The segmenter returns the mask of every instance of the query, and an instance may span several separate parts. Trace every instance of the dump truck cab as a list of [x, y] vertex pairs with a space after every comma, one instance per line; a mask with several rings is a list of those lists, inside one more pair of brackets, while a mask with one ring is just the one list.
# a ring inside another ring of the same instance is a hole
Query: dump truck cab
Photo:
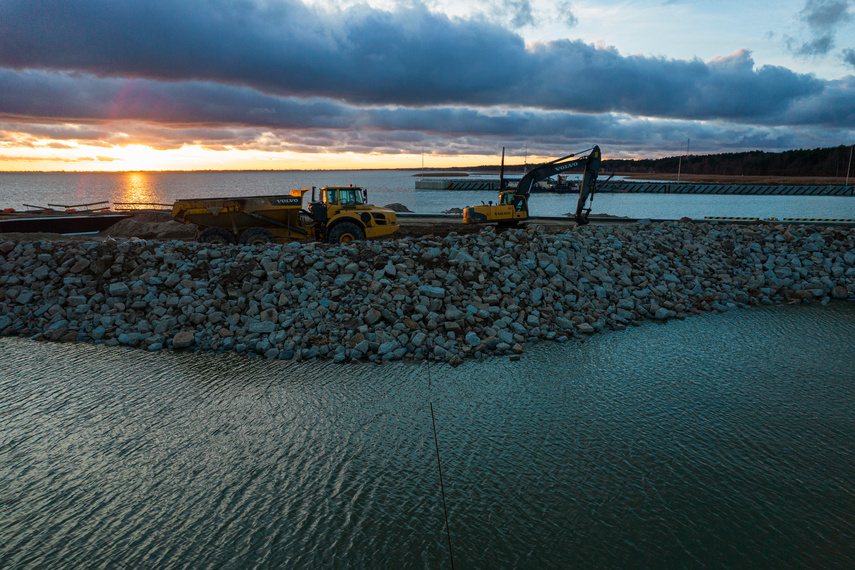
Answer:
[[367, 204], [367, 192], [360, 187], [346, 186], [328, 186], [320, 189], [320, 200], [309, 203], [309, 211], [315, 221], [319, 239], [333, 243], [341, 243], [364, 239], [373, 239], [394, 233], [399, 229], [395, 212], [389, 209], [377, 207]]

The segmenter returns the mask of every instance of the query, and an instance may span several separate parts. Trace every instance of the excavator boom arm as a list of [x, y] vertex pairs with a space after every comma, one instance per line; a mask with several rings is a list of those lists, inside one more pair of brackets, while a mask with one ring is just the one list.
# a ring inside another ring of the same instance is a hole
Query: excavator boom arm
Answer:
[[587, 217], [585, 210], [585, 205], [589, 197], [593, 197], [596, 187], [596, 181], [601, 161], [600, 147], [596, 145], [590, 149], [589, 155], [579, 157], [577, 153], [560, 158], [536, 167], [525, 175], [518, 184], [515, 193], [518, 196], [528, 197], [534, 184], [551, 176], [578, 168], [584, 168], [575, 217], [577, 223], [587, 223]]

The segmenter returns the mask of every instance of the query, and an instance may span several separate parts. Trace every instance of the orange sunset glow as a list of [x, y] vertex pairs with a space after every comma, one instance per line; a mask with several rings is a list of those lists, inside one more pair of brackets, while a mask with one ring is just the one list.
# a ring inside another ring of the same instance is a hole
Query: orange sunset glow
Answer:
[[[774, 3], [651, 2], [587, 7], [551, 2], [328, 2], [324, 0], [232, 0], [180, 3], [163, 1], [45, 0], [58, 11], [51, 14], [42, 2], [12, 0], [0, 3], [0, 171], [124, 172], [129, 171], [415, 169], [497, 165], [504, 147], [508, 164], [539, 163], [598, 145], [608, 159], [677, 156], [686, 140], [695, 154], [821, 148], [848, 144], [855, 134], [855, 42], [855, 1], [801, 0], [805, 7], [785, 9]], [[776, 31], [775, 35], [752, 24], [761, 21]]]
[[[5, 148], [0, 157], [0, 171], [13, 172], [33, 171], [114, 172], [212, 170], [338, 170], [361, 169], [407, 169], [460, 167], [498, 163], [498, 156], [460, 155], [383, 154], [270, 152], [238, 149], [212, 150], [198, 145], [184, 146], [179, 149], [162, 150], [139, 144], [106, 147], [81, 145], [58, 144], [54, 141], [41, 141], [33, 148]], [[528, 156], [532, 162], [546, 157]], [[508, 157], [509, 164], [516, 160]]]

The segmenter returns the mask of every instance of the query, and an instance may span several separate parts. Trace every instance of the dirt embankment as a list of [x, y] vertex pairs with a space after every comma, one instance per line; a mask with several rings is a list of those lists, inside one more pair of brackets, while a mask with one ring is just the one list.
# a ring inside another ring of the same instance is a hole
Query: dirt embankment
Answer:
[[[125, 238], [136, 237], [142, 239], [176, 239], [191, 240], [195, 238], [197, 226], [190, 224], [183, 224], [173, 221], [169, 212], [161, 211], [143, 211], [135, 214], [132, 218], [120, 221], [104, 231], [102, 235], [114, 238]], [[453, 220], [437, 222], [433, 221], [409, 220], [403, 220], [399, 217], [400, 229], [389, 239], [399, 239], [407, 237], [421, 237], [429, 235], [445, 236], [452, 232], [456, 232], [461, 235], [466, 234], [478, 233], [483, 227], [476, 225], [464, 225], [461, 220]], [[399, 204], [383, 206], [399, 212], [410, 212], [407, 208]]]
[[[144, 210], [134, 213], [132, 218], [121, 220], [98, 234], [66, 235], [51, 233], [12, 233], [2, 234], [5, 239], [14, 241], [25, 240], [31, 241], [36, 240], [96, 241], [111, 238], [115, 239], [136, 237], [140, 239], [167, 240], [175, 239], [188, 241], [196, 239], [197, 226], [193, 224], [182, 224], [174, 221], [168, 211]], [[459, 236], [479, 233], [485, 227], [481, 225], [468, 225], [462, 223], [462, 218], [450, 219], [441, 217], [429, 218], [403, 219], [399, 217], [400, 230], [385, 239], [418, 238], [428, 236], [444, 237], [455, 231]], [[410, 212], [405, 206], [398, 204], [384, 206], [399, 212]]]
[[132, 218], [122, 220], [100, 233], [116, 238], [124, 238], [137, 237], [143, 239], [191, 239], [195, 238], [197, 226], [193, 224], [184, 224], [174, 221], [168, 211], [145, 210], [135, 214]]

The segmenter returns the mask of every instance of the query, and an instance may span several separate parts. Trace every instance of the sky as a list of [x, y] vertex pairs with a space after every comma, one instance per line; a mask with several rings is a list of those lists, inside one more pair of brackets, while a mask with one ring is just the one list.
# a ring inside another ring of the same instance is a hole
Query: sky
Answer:
[[774, 151], [855, 144], [855, 0], [735, 1], [662, 0], [582, 3], [569, 0], [371, 0], [367, 2], [311, 0], [0, 0], [0, 171], [411, 168], [497, 164], [504, 146], [508, 163], [537, 162], [600, 145], [605, 158], [637, 158], [754, 150]]

